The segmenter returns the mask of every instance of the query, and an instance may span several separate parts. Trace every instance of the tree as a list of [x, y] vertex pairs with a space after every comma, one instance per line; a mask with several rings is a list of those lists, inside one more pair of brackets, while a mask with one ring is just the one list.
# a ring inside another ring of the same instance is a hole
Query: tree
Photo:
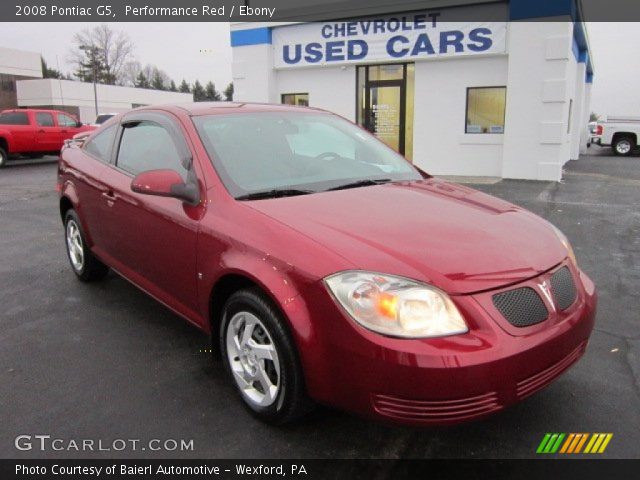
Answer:
[[596, 113], [591, 111], [589, 121], [591, 122], [600, 120], [599, 119], [599, 115]]
[[90, 46], [81, 46], [80, 49], [83, 53], [82, 59], [78, 62], [77, 69], [74, 75], [82, 81], [86, 82], [107, 83], [108, 78], [103, 57], [100, 50], [96, 47]]
[[219, 92], [215, 89], [214, 83], [211, 81], [209, 81], [206, 86], [205, 89], [205, 99], [209, 101], [221, 101], [222, 97]]
[[[124, 31], [117, 32], [113, 30], [106, 23], [83, 30], [73, 36], [73, 47], [69, 53], [69, 61], [76, 65], [78, 73], [86, 75], [88, 71], [83, 66], [87, 59], [87, 51], [96, 50], [92, 57], [100, 59], [101, 65], [98, 81], [108, 84], [123, 84], [127, 81], [124, 75], [125, 65], [132, 60], [134, 48], [130, 38]], [[87, 81], [83, 76], [77, 76], [82, 80]]]
[[151, 78], [151, 88], [158, 90], [165, 90], [165, 83], [160, 71], [156, 67], [153, 71]]
[[225, 99], [227, 101], [233, 101], [234, 87], [233, 82], [232, 82], [228, 84], [228, 85], [225, 89], [223, 93], [224, 93]]
[[205, 90], [198, 80], [196, 80], [193, 87], [193, 92], [194, 100], [195, 102], [206, 101], [207, 99]]
[[179, 92], [184, 93], [191, 93], [191, 88], [189, 84], [183, 79], [178, 90]]
[[174, 81], [175, 80], [171, 80], [169, 88], [169, 91], [173, 92], [177, 92], [178, 90], [176, 85]]
[[147, 89], [151, 87], [150, 83], [148, 79], [142, 71], [140, 71], [138, 75], [134, 84], [135, 88], [145, 88]]
[[43, 78], [49, 78], [62, 79], [65, 77], [64, 76], [59, 70], [55, 69], [49, 68], [46, 62], [43, 57], [41, 57], [41, 61], [42, 71]]

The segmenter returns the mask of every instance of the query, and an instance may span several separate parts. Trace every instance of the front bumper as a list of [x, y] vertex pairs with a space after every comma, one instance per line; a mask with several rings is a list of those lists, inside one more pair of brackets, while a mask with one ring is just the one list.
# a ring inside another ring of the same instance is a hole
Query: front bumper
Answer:
[[[401, 339], [385, 337], [366, 330], [347, 317], [338, 307], [327, 309], [328, 302], [335, 305], [328, 294], [317, 291], [307, 306], [310, 312], [315, 312], [312, 324], [321, 325], [311, 347], [301, 352], [309, 394], [318, 401], [368, 416], [409, 424], [450, 424], [484, 417], [519, 401], [545, 387], [580, 358], [585, 351], [594, 324], [597, 298], [593, 282], [575, 267], [570, 266], [578, 292], [576, 302], [562, 313], [552, 312], [543, 323], [519, 329], [508, 324], [493, 307], [490, 296], [499, 291], [453, 297], [469, 326], [469, 333], [433, 339]], [[521, 284], [508, 286], [505, 290], [538, 283], [558, 268]]]

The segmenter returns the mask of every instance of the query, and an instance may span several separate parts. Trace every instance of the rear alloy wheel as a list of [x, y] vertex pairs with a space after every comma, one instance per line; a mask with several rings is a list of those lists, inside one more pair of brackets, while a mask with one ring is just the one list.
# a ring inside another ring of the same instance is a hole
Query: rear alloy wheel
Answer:
[[65, 216], [65, 240], [68, 257], [72, 268], [77, 277], [82, 281], [87, 282], [102, 279], [108, 272], [108, 267], [101, 262], [95, 257], [87, 246], [78, 216], [74, 210], [68, 210]]
[[253, 415], [265, 422], [276, 424], [286, 423], [305, 413], [310, 405], [305, 392], [302, 372], [296, 349], [289, 333], [287, 325], [281, 315], [259, 289], [252, 288], [235, 292], [225, 304], [220, 334], [220, 346], [225, 367], [245, 405]]
[[619, 137], [614, 143], [613, 148], [615, 155], [626, 156], [630, 156], [635, 146], [635, 143], [632, 138], [626, 137]]

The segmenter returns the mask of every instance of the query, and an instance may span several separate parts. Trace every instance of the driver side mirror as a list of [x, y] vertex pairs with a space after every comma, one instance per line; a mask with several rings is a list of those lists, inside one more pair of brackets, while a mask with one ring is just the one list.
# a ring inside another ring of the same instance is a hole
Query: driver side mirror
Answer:
[[178, 198], [192, 205], [196, 205], [199, 201], [198, 189], [196, 183], [185, 183], [182, 178], [176, 171], [167, 169], [154, 170], [146, 171], [139, 174], [132, 180], [131, 187], [132, 191], [142, 194]]
[[76, 128], [79, 128], [83, 126], [83, 123], [81, 121], [77, 121], [76, 124]]

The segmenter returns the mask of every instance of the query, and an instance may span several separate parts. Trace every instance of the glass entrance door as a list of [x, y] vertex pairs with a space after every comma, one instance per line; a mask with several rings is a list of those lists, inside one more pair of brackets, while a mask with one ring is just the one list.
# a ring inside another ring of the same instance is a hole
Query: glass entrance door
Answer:
[[358, 67], [358, 110], [357, 115], [358, 123], [375, 135], [382, 141], [411, 160], [412, 154], [413, 130], [413, 64], [390, 64], [388, 65], [374, 65]]
[[365, 128], [374, 134], [382, 141], [398, 152], [404, 153], [404, 123], [402, 120], [403, 107], [402, 102], [402, 85], [395, 82], [387, 83], [371, 82], [368, 89], [368, 97]]

